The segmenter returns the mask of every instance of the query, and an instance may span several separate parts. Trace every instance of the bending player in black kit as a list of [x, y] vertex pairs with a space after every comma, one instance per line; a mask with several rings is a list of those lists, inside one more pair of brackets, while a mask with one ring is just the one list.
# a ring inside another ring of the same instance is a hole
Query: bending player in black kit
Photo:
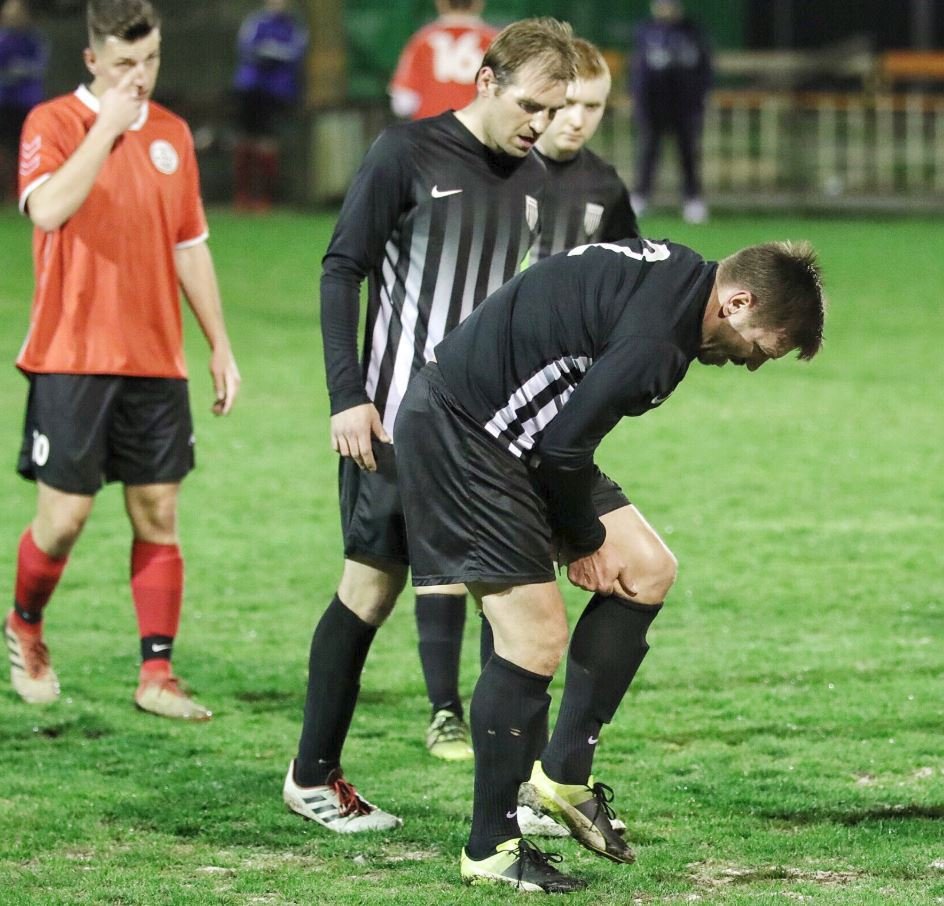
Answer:
[[[339, 833], [398, 827], [400, 819], [368, 802], [343, 778], [341, 753], [353, 714], [363, 665], [376, 630], [391, 611], [407, 577], [408, 552], [390, 437], [397, 410], [411, 376], [428, 360], [435, 345], [483, 299], [514, 275], [535, 238], [545, 170], [530, 149], [564, 101], [566, 86], [575, 73], [571, 28], [553, 19], [531, 19], [511, 24], [491, 44], [476, 80], [476, 99], [462, 110], [386, 129], [371, 147], [347, 195], [324, 261], [321, 285], [322, 326], [331, 410], [332, 447], [340, 454], [340, 492], [346, 563], [337, 593], [321, 619], [312, 639], [307, 697], [298, 752], [286, 776], [282, 797], [292, 810]], [[363, 366], [357, 359], [358, 289], [365, 276], [370, 281]]]
[[[750, 371], [797, 348], [801, 359], [813, 358], [821, 346], [824, 310], [819, 273], [811, 247], [780, 242], [747, 248], [715, 264], [678, 244], [632, 240], [583, 246], [539, 262], [505, 285], [435, 348], [435, 359], [411, 383], [395, 425], [395, 446], [415, 585], [464, 582], [482, 605], [495, 634], [495, 650], [476, 686], [470, 710], [476, 764], [471, 834], [461, 860], [461, 876], [469, 883], [509, 883], [521, 889], [565, 893], [586, 884], [561, 872], [521, 834], [515, 817], [518, 786], [529, 777], [545, 805], [585, 847], [615, 862], [633, 862], [633, 850], [611, 827], [613, 790], [592, 777], [592, 761], [602, 727], [612, 719], [648, 649], [646, 634], [676, 576], [676, 560], [659, 536], [613, 482], [594, 466], [595, 447], [623, 416], [638, 416], [664, 403], [684, 377], [691, 362], [743, 365]], [[554, 732], [541, 754], [549, 704], [548, 685], [565, 648], [568, 632], [563, 600], [555, 582], [554, 561], [565, 564], [570, 582], [594, 594], [575, 627], [570, 645], [563, 697]]]

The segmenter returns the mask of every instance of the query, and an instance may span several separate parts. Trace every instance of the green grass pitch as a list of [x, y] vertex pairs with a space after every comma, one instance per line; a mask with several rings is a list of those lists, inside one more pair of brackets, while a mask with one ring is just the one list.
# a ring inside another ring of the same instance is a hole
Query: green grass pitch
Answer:
[[[944, 460], [944, 334], [942, 230], [938, 221], [719, 217], [702, 229], [665, 217], [643, 221], [647, 234], [689, 243], [710, 258], [767, 238], [810, 238], [820, 251], [831, 303], [825, 350], [813, 363], [775, 362], [753, 375], [696, 366], [669, 403], [642, 419], [626, 420], [605, 441], [599, 459], [671, 544], [681, 563], [679, 582], [650, 634], [652, 652], [598, 751], [597, 777], [613, 787], [640, 857], [631, 868], [597, 860], [568, 840], [553, 845], [592, 887], [568, 900], [575, 904], [944, 904]], [[411, 596], [407, 594], [373, 647], [345, 757], [345, 770], [366, 796], [405, 817], [404, 829], [388, 836], [334, 837], [284, 810], [280, 783], [297, 741], [312, 627], [334, 590], [340, 562], [334, 455], [329, 450], [315, 284], [333, 218], [285, 213], [249, 220], [211, 211], [213, 248], [245, 389], [231, 417], [215, 421], [202, 339], [188, 317], [188, 347], [200, 466], [183, 487], [182, 530], [187, 566], [186, 604], [175, 664], [216, 715], [208, 726], [168, 723], [132, 709], [138, 647], [127, 579], [129, 535], [117, 488], [104, 490], [47, 614], [47, 636], [64, 690], [60, 703], [44, 709], [21, 704], [0, 677], [0, 904], [430, 904], [508, 902], [514, 892], [460, 888], [457, 857], [470, 821], [470, 766], [430, 762], [422, 743], [427, 711], [415, 648]], [[26, 385], [11, 365], [26, 329], [31, 286], [28, 223], [10, 210], [0, 215], [0, 362], [0, 437], [5, 439], [0, 581], [11, 594], [16, 540], [33, 511], [33, 490], [13, 474]], [[471, 693], [477, 659], [476, 620], [469, 616], [464, 656], [463, 691]], [[567, 590], [570, 616], [578, 614], [586, 594]]]

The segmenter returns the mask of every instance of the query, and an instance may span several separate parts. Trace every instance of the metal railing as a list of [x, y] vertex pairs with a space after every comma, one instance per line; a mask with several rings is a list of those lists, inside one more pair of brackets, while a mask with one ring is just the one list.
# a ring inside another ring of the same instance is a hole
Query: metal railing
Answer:
[[[841, 93], [725, 90], [714, 92], [707, 110], [702, 151], [705, 196], [719, 203], [821, 207], [868, 207], [944, 209], [944, 96], [933, 93]], [[595, 146], [602, 155], [613, 162], [629, 185], [633, 185], [634, 131], [630, 108], [624, 104], [611, 110]], [[674, 202], [678, 194], [678, 169], [673, 147], [668, 142], [659, 171], [657, 201]]]
[[[932, 93], [846, 93], [720, 90], [713, 93], [707, 110], [702, 151], [702, 167], [706, 198], [712, 205], [825, 209], [944, 210], [944, 95]], [[391, 117], [384, 104], [313, 111], [308, 144], [308, 195], [311, 202], [337, 201], [343, 195], [367, 147]], [[610, 108], [592, 147], [613, 164], [631, 188], [634, 180], [635, 129], [629, 105], [619, 102]], [[679, 173], [673, 144], [665, 142], [653, 200], [655, 204], [676, 204], [679, 194]]]

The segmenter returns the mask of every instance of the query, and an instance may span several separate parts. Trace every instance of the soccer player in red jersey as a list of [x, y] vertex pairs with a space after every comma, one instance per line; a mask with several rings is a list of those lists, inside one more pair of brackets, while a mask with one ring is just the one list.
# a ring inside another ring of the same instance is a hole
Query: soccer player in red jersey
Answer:
[[397, 67], [388, 89], [394, 114], [405, 118], [418, 119], [437, 115], [451, 109], [460, 110], [475, 97], [475, 79], [485, 52], [498, 31], [480, 18], [485, 5], [484, 0], [436, 0], [438, 18], [415, 33], [402, 51]]
[[60, 688], [42, 637], [43, 612], [104, 482], [121, 481], [133, 535], [130, 582], [141, 636], [142, 663], [135, 701], [140, 709], [168, 717], [206, 721], [211, 713], [182, 690], [169, 664], [181, 608], [184, 568], [178, 543], [177, 504], [180, 482], [193, 466], [193, 433], [183, 352], [179, 291], [181, 287], [209, 343], [216, 415], [229, 413], [241, 382], [225, 327], [202, 204], [192, 137], [182, 119], [150, 100], [159, 69], [161, 38], [159, 18], [148, 0], [91, 0], [88, 7], [89, 46], [83, 54], [92, 82], [35, 108], [24, 123], [19, 162], [20, 208], [35, 224], [33, 248], [36, 283], [29, 330], [16, 363], [30, 383], [19, 472], [38, 484], [36, 515], [19, 540], [14, 608], [4, 622], [14, 689], [32, 704], [56, 700]]

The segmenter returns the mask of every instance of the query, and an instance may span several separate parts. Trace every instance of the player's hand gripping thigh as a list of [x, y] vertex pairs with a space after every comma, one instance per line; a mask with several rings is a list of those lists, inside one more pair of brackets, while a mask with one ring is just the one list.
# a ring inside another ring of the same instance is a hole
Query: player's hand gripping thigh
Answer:
[[568, 640], [568, 630], [564, 602], [555, 582], [501, 588], [479, 585], [470, 587], [470, 591], [481, 601], [483, 610], [493, 629], [495, 654], [525, 669], [544, 676], [554, 675]]
[[602, 546], [592, 553], [574, 560], [568, 564], [568, 578], [571, 583], [588, 591], [605, 595], [615, 595], [635, 600], [638, 590], [632, 576], [627, 569], [619, 547], [610, 539], [609, 530]]
[[600, 518], [607, 530], [606, 542], [619, 566], [618, 579], [610, 592], [600, 591], [628, 597], [639, 603], [657, 604], [664, 601], [677, 575], [677, 561], [671, 551], [655, 530], [635, 506], [627, 505], [604, 515]]
[[370, 402], [341, 411], [331, 416], [330, 425], [332, 449], [342, 456], [351, 457], [362, 470], [376, 471], [376, 463], [372, 450], [372, 442], [374, 437], [385, 443], [393, 443], [385, 430], [376, 407]]

